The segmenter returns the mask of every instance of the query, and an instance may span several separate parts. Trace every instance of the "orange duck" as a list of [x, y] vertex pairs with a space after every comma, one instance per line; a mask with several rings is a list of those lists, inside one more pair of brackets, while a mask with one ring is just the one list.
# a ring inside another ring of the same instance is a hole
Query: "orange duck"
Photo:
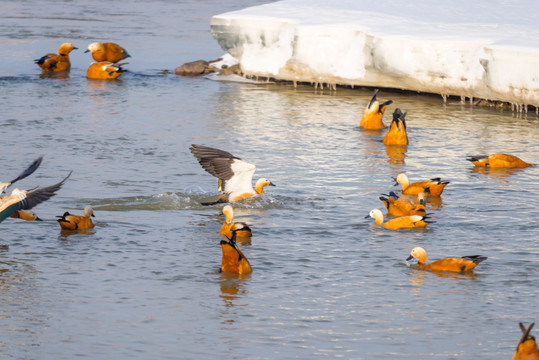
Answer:
[[45, 55], [39, 59], [34, 60], [37, 65], [44, 71], [66, 71], [70, 70], [71, 65], [70, 63], [69, 54], [72, 50], [77, 49], [73, 44], [68, 42], [61, 44], [58, 50], [58, 54], [50, 53]]
[[232, 232], [236, 230], [236, 237], [252, 237], [252, 232], [250, 228], [246, 223], [242, 222], [234, 222], [234, 214], [232, 206], [228, 205], [225, 205], [222, 211], [224, 215], [225, 213], [226, 218], [225, 222], [220, 229], [219, 234], [224, 235], [227, 237], [232, 237]]
[[43, 221], [37, 215], [37, 214], [32, 211], [28, 210], [18, 210], [11, 214], [10, 217], [15, 218], [17, 218], [28, 221]]
[[96, 42], [91, 44], [90, 44], [85, 52], [91, 52], [93, 59], [98, 62], [110, 62], [115, 63], [124, 59], [130, 56], [124, 48], [115, 43], [102, 43]]
[[409, 261], [414, 258], [418, 259], [417, 267], [420, 269], [450, 272], [465, 272], [473, 270], [478, 264], [487, 259], [487, 257], [478, 255], [458, 257], [453, 257], [440, 259], [426, 265], [427, 253], [422, 247], [416, 247], [411, 250], [410, 256], [405, 261]]
[[222, 262], [220, 268], [221, 272], [228, 272], [242, 274], [248, 274], [252, 272], [250, 264], [248, 260], [238, 248], [236, 242], [236, 230], [232, 230], [232, 237], [226, 240], [222, 240], [220, 243], [222, 250]]
[[449, 181], [443, 181], [439, 178], [434, 178], [427, 180], [410, 184], [407, 176], [403, 172], [395, 178], [395, 185], [402, 184], [402, 189], [401, 191], [403, 195], [411, 195], [415, 196], [422, 192], [426, 193], [430, 196], [437, 197], [441, 195], [446, 185], [450, 183]]
[[477, 167], [502, 168], [523, 168], [533, 166], [533, 164], [527, 163], [515, 156], [509, 154], [497, 153], [498, 154], [484, 155], [470, 156], [466, 159], [471, 162]]
[[375, 223], [378, 225], [383, 225], [383, 227], [392, 230], [406, 229], [415, 228], [424, 228], [430, 223], [432, 223], [432, 221], [427, 220], [429, 216], [423, 215], [403, 216], [394, 218], [384, 223], [384, 217], [382, 213], [379, 209], [373, 209], [365, 218], [371, 217], [375, 219]]
[[404, 114], [398, 107], [394, 112], [392, 121], [390, 127], [385, 136], [383, 140], [383, 144], [388, 145], [397, 145], [404, 146], [408, 144], [408, 139], [406, 129], [406, 120], [405, 122], [406, 111]]
[[531, 330], [535, 323], [531, 323], [527, 329], [522, 323], [518, 323], [523, 334], [521, 338], [513, 355], [512, 360], [539, 360], [539, 350], [535, 340], [534, 336], [530, 334]]
[[425, 198], [425, 193], [419, 193], [417, 199], [413, 200], [405, 196], [399, 198], [394, 192], [390, 192], [389, 195], [385, 195], [380, 197], [380, 199], [384, 204], [387, 210], [387, 214], [390, 216], [397, 216], [426, 215]]
[[101, 62], [97, 63], [91, 63], [87, 71], [87, 79], [104, 80], [110, 80], [117, 79], [125, 70], [120, 66], [124, 64], [115, 64], [111, 62]]
[[86, 206], [84, 210], [84, 216], [76, 215], [71, 215], [69, 212], [65, 212], [62, 216], [57, 216], [59, 217], [58, 221], [62, 229], [67, 230], [87, 230], [92, 228], [95, 226], [91, 218], [95, 216], [93, 210], [90, 206]]
[[389, 100], [381, 104], [380, 104], [376, 98], [376, 96], [379, 90], [375, 88], [373, 96], [366, 109], [361, 119], [359, 126], [367, 130], [378, 130], [382, 129], [386, 127], [382, 120], [383, 115], [386, 109], [393, 101]]

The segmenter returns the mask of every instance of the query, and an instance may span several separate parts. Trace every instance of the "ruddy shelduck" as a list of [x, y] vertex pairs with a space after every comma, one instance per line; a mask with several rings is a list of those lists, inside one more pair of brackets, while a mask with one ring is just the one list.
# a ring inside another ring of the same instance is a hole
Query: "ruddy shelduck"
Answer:
[[246, 223], [242, 222], [234, 222], [234, 213], [233, 209], [231, 205], [225, 205], [222, 211], [226, 218], [225, 222], [218, 233], [227, 237], [232, 237], [233, 231], [236, 231], [236, 237], [248, 237], [252, 236], [252, 231]]
[[539, 350], [535, 338], [531, 333], [534, 323], [531, 323], [527, 329], [522, 323], [518, 323], [523, 334], [521, 338], [513, 355], [512, 360], [539, 360]]
[[232, 237], [226, 240], [222, 240], [220, 243], [222, 250], [222, 262], [220, 268], [221, 272], [228, 272], [242, 274], [248, 274], [252, 272], [252, 269], [248, 260], [238, 248], [236, 242], [236, 230], [232, 230]]
[[85, 53], [90, 52], [93, 58], [97, 62], [108, 62], [115, 63], [124, 59], [130, 56], [126, 50], [118, 44], [114, 43], [103, 43], [95, 42], [90, 44], [85, 52]]
[[60, 218], [57, 220], [61, 228], [65, 230], [87, 230], [92, 228], [95, 226], [91, 218], [95, 216], [93, 210], [91, 206], [86, 206], [84, 210], [84, 215], [73, 215], [66, 211], [62, 216], [56, 216]]
[[399, 198], [394, 192], [390, 192], [390, 194], [388, 195], [381, 196], [380, 199], [384, 204], [387, 210], [387, 215], [392, 216], [397, 216], [424, 215], [426, 214], [425, 199], [425, 195], [423, 192], [418, 194], [417, 199], [411, 199], [405, 196]]
[[17, 218], [28, 221], [41, 221], [43, 220], [39, 218], [35, 212], [28, 210], [18, 210], [11, 214], [10, 217], [15, 218]]
[[446, 185], [450, 183], [449, 181], [443, 180], [439, 178], [434, 178], [427, 180], [410, 184], [407, 176], [403, 172], [395, 178], [395, 185], [402, 184], [402, 189], [401, 191], [403, 195], [410, 195], [417, 196], [421, 191], [433, 197], [437, 197], [441, 195]]
[[398, 107], [393, 114], [393, 118], [391, 122], [390, 126], [383, 140], [383, 144], [388, 145], [393, 145], [404, 146], [408, 144], [408, 138], [406, 128], [406, 119], [405, 121], [406, 113], [407, 112], [403, 113]]
[[60, 45], [58, 50], [58, 54], [50, 53], [43, 56], [39, 59], [34, 60], [37, 65], [44, 71], [66, 71], [70, 70], [71, 65], [69, 57], [69, 53], [73, 50], [78, 49], [72, 43], [68, 42]]
[[124, 64], [117, 64], [110, 62], [100, 62], [96, 63], [91, 63], [87, 71], [87, 78], [97, 80], [113, 80], [118, 78], [125, 70], [121, 66]]
[[276, 186], [269, 180], [263, 177], [257, 181], [253, 190], [252, 183], [253, 176], [256, 170], [256, 166], [244, 161], [228, 152], [222, 150], [194, 144], [189, 149], [197, 159], [201, 166], [209, 173], [219, 179], [219, 184], [218, 189], [223, 195], [202, 202], [202, 205], [212, 205], [218, 203], [228, 202], [232, 203], [237, 201], [255, 196], [264, 193], [264, 186]]
[[478, 264], [487, 259], [485, 256], [477, 255], [458, 257], [451, 257], [440, 259], [428, 264], [426, 263], [427, 259], [427, 252], [421, 247], [416, 247], [411, 250], [410, 256], [405, 261], [409, 261], [414, 258], [418, 259], [417, 266], [418, 269], [451, 272], [467, 272], [473, 270]]
[[382, 118], [386, 108], [394, 101], [390, 100], [380, 104], [376, 97], [379, 90], [375, 89], [372, 97], [360, 121], [359, 127], [368, 130], [379, 130], [387, 127], [383, 122]]
[[364, 218], [368, 218], [370, 217], [374, 218], [377, 225], [381, 225], [385, 228], [392, 230], [406, 229], [417, 228], [424, 228], [433, 221], [429, 221], [427, 215], [422, 215], [402, 216], [391, 219], [384, 223], [384, 217], [382, 213], [379, 209], [374, 209]]
[[15, 211], [22, 210], [26, 210], [30, 209], [54, 196], [71, 174], [71, 171], [63, 180], [56, 184], [46, 187], [29, 190], [24, 190], [14, 189], [9, 196], [3, 197], [0, 201], [0, 222], [11, 216]]
[[468, 156], [467, 160], [472, 162], [476, 167], [501, 168], [523, 168], [533, 166], [533, 164], [528, 163], [513, 155], [500, 153], [495, 154], [487, 155]]

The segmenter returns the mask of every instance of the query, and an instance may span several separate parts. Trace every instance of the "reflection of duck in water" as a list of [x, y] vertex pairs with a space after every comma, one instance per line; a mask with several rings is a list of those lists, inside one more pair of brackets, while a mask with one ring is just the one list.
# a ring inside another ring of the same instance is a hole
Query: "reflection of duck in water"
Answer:
[[220, 229], [219, 234], [225, 235], [227, 237], [232, 237], [232, 233], [235, 229], [237, 237], [248, 237], [252, 236], [252, 232], [250, 228], [246, 223], [242, 222], [234, 222], [234, 213], [233, 209], [231, 205], [225, 205], [222, 211], [224, 215], [225, 213], [226, 218], [225, 222]]
[[275, 186], [269, 179], [262, 178], [257, 181], [254, 190], [252, 186], [252, 179], [256, 170], [256, 166], [246, 162], [228, 152], [213, 148], [193, 144], [190, 149], [202, 167], [209, 173], [219, 179], [219, 190], [223, 195], [208, 199], [202, 202], [202, 205], [212, 205], [217, 203], [230, 202], [234, 202], [264, 193], [264, 186]]
[[449, 181], [442, 180], [439, 178], [433, 178], [428, 180], [417, 182], [410, 184], [407, 176], [403, 172], [395, 178], [395, 185], [402, 184], [402, 189], [401, 191], [403, 195], [413, 195], [415, 196], [422, 192], [426, 193], [430, 196], [436, 197], [441, 195], [446, 185], [450, 183]]
[[381, 225], [385, 228], [393, 230], [405, 229], [416, 228], [425, 228], [429, 223], [433, 222], [428, 220], [428, 216], [424, 215], [402, 216], [391, 219], [384, 223], [384, 217], [382, 213], [379, 209], [372, 209], [366, 218], [370, 217], [374, 218], [377, 225]]
[[248, 274], [252, 272], [250, 264], [248, 260], [238, 248], [236, 242], [236, 230], [232, 230], [232, 237], [226, 240], [222, 240], [220, 243], [222, 250], [222, 255], [221, 272], [228, 272], [240, 274]]
[[84, 215], [72, 215], [68, 212], [66, 212], [61, 216], [57, 216], [59, 217], [58, 222], [62, 229], [67, 230], [87, 230], [92, 228], [95, 226], [91, 218], [95, 216], [93, 210], [90, 206], [86, 206], [84, 210]]
[[458, 257], [451, 257], [440, 259], [426, 265], [427, 253], [422, 247], [416, 247], [411, 250], [410, 256], [405, 260], [409, 261], [414, 258], [418, 259], [417, 267], [420, 269], [451, 272], [465, 272], [473, 270], [478, 264], [487, 259], [488, 257], [477, 255]]
[[360, 121], [359, 127], [368, 130], [378, 130], [382, 129], [386, 127], [382, 120], [383, 115], [386, 109], [393, 101], [389, 100], [381, 104], [380, 104], [376, 98], [376, 96], [379, 90], [375, 89], [372, 97]]
[[515, 156], [509, 154], [497, 153], [498, 154], [469, 156], [467, 160], [472, 162], [476, 167], [501, 168], [523, 168], [533, 166], [533, 164], [527, 163]]
[[539, 360], [539, 350], [536, 343], [535, 338], [530, 332], [534, 325], [532, 322], [527, 329], [522, 323], [518, 323], [523, 334], [521, 338], [513, 355], [512, 360]]

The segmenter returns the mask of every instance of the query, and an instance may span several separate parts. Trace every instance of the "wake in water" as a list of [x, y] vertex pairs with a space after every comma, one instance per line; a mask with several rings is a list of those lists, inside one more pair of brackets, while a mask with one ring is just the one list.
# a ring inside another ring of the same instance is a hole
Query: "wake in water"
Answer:
[[[187, 187], [183, 192], [168, 192], [155, 195], [102, 199], [92, 202], [92, 206], [95, 210], [106, 211], [154, 210], [185, 210], [214, 208], [221, 208], [224, 204], [205, 206], [199, 203], [204, 199], [213, 194], [205, 191], [201, 188], [197, 186]], [[262, 196], [258, 196], [254, 198], [243, 200], [234, 204], [234, 207], [260, 209], [283, 208], [283, 202], [266, 194]]]

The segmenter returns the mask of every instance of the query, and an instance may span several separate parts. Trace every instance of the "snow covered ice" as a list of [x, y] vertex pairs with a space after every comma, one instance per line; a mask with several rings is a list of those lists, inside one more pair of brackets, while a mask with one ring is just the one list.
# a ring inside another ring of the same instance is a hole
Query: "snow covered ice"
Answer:
[[539, 2], [521, 0], [509, 1], [492, 1], [488, 0], [437, 2], [426, 0], [412, 0], [408, 2], [397, 0], [376, 1], [356, 0], [286, 0], [214, 16], [211, 21], [211, 31], [221, 47], [240, 62], [243, 72], [249, 76], [269, 77], [283, 80], [331, 85], [356, 85], [394, 88], [507, 102], [520, 106], [527, 105], [539, 106], [539, 22], [535, 19], [539, 11]]

